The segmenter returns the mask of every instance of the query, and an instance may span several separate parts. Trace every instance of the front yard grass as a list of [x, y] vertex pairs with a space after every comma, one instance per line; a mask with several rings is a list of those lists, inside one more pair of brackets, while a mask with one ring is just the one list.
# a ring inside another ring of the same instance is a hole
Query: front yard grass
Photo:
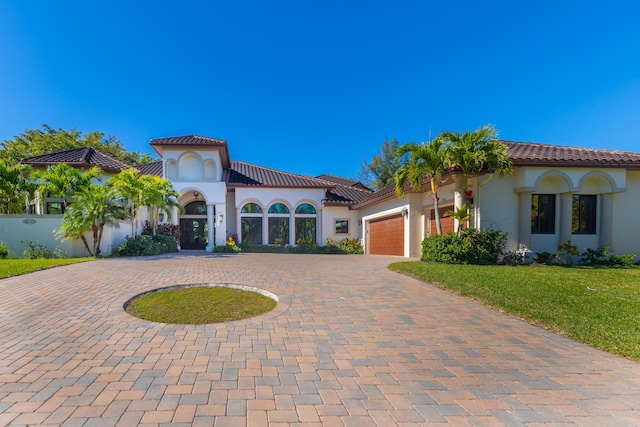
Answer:
[[609, 352], [640, 361], [640, 268], [609, 268], [542, 266], [530, 267], [459, 265], [419, 262], [401, 262], [390, 264], [390, 269], [471, 298], [580, 342]]
[[39, 259], [0, 259], [0, 279], [29, 273], [40, 270], [66, 265], [93, 260], [95, 258], [90, 258], [53, 258], [47, 259], [43, 258]]
[[226, 322], [252, 317], [272, 310], [278, 305], [276, 301], [259, 293], [224, 287], [193, 287], [189, 288], [166, 289], [144, 294], [132, 300], [126, 308], [127, 313], [143, 319], [156, 322], [178, 324], [202, 324]]

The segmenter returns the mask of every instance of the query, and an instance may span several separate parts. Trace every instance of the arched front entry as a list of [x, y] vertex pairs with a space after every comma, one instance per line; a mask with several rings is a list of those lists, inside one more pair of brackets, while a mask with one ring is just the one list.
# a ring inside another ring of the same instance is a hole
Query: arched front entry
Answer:
[[208, 229], [209, 225], [207, 219], [207, 207], [204, 201], [200, 201], [196, 200], [189, 203], [184, 207], [185, 212], [180, 217], [180, 245], [182, 249], [186, 249], [205, 250], [208, 243]]

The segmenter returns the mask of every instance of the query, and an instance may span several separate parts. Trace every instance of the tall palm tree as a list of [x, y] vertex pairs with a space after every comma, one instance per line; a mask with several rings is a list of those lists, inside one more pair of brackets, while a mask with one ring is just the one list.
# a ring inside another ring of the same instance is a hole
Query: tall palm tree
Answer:
[[[63, 217], [61, 226], [55, 233], [64, 239], [80, 239], [83, 243], [90, 256], [99, 256], [101, 252], [100, 247], [104, 226], [119, 228], [119, 220], [124, 218], [126, 211], [119, 200], [119, 196], [115, 190], [109, 186], [90, 184], [75, 194], [74, 203], [69, 206]], [[92, 238], [92, 249], [89, 245], [85, 235], [90, 231]]]
[[73, 197], [74, 193], [90, 185], [93, 179], [99, 177], [102, 173], [101, 169], [97, 167], [93, 167], [83, 172], [64, 163], [61, 163], [50, 166], [44, 170], [37, 171], [32, 174], [32, 178], [38, 182], [38, 188], [40, 192], [44, 194], [48, 193], [53, 197], [62, 198], [65, 211], [67, 207], [67, 199]]
[[144, 195], [142, 203], [150, 208], [153, 234], [156, 234], [159, 212], [165, 212], [169, 220], [171, 217], [171, 207], [177, 207], [182, 210], [182, 207], [178, 201], [180, 195], [173, 187], [169, 180], [159, 177], [151, 175], [142, 176], [144, 188]]
[[405, 183], [409, 182], [414, 190], [418, 191], [422, 191], [424, 177], [428, 178], [430, 182], [435, 212], [436, 228], [438, 234], [442, 234], [438, 194], [439, 182], [449, 165], [449, 161], [447, 143], [443, 138], [437, 137], [427, 143], [410, 143], [400, 146], [396, 151], [396, 155], [401, 157], [409, 153], [409, 158], [397, 171], [395, 175], [396, 193], [399, 197], [404, 197], [405, 191]]
[[469, 185], [468, 181], [470, 177], [479, 173], [486, 167], [490, 171], [500, 170], [500, 176], [506, 176], [511, 174], [513, 170], [513, 166], [509, 156], [509, 149], [505, 144], [497, 140], [497, 130], [491, 125], [485, 125], [473, 131], [457, 132], [444, 131], [439, 136], [449, 142], [450, 159], [452, 167], [463, 174], [463, 189], [467, 190]]
[[133, 168], [130, 168], [112, 176], [109, 181], [109, 184], [113, 186], [117, 194], [129, 201], [129, 216], [131, 220], [131, 228], [132, 232], [131, 236], [135, 237], [137, 233], [137, 211], [138, 207], [143, 205], [145, 187], [143, 178], [139, 171]]

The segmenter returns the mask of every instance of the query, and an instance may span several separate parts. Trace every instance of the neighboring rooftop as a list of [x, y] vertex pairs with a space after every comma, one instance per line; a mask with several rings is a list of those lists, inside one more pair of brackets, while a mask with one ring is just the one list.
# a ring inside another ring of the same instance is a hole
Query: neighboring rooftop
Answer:
[[83, 147], [65, 151], [29, 157], [25, 158], [20, 161], [21, 164], [28, 164], [35, 167], [45, 167], [61, 163], [66, 163], [73, 167], [82, 168], [90, 168], [96, 166], [106, 172], [119, 172], [133, 167], [91, 147]]

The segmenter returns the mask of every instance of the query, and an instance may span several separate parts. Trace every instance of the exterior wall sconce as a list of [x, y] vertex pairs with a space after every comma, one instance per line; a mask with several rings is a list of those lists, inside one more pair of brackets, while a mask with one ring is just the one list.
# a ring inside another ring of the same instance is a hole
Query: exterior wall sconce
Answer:
[[218, 214], [218, 219], [219, 223], [222, 223], [223, 221], [224, 215], [221, 213]]
[[159, 216], [159, 221], [162, 222], [164, 221], [165, 214], [164, 213], [160, 213]]
[[362, 219], [359, 219], [358, 221], [358, 225], [361, 226], [363, 222]]
[[408, 209], [405, 207], [402, 208], [402, 213], [403, 217], [407, 218], [408, 216]]

